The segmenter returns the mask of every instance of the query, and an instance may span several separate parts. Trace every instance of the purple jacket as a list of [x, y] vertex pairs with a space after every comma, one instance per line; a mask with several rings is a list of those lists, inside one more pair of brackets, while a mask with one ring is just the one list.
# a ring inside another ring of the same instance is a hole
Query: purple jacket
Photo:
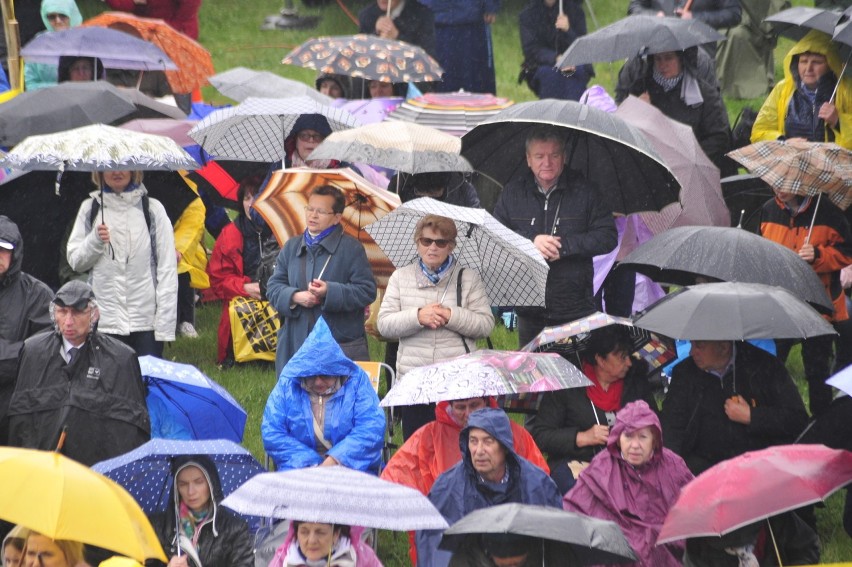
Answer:
[[[372, 548], [371, 548], [360, 539], [365, 528], [352, 526], [351, 532], [350, 542], [357, 556], [357, 567], [383, 567]], [[268, 567], [283, 567], [290, 545], [296, 537], [292, 523], [291, 523], [285, 540], [281, 546], [277, 549], [273, 558]]]
[[[628, 404], [618, 413], [607, 442], [607, 450], [596, 454], [589, 467], [579, 476], [577, 484], [563, 497], [563, 509], [615, 522], [619, 525], [640, 559], [634, 566], [660, 567], [681, 566], [683, 543], [655, 546], [656, 540], [669, 509], [673, 505], [681, 490], [693, 477], [682, 458], [663, 447], [661, 426], [657, 416], [643, 400]], [[650, 461], [636, 469], [621, 457], [619, 438], [623, 432], [631, 432], [646, 427], [651, 427], [655, 437], [655, 450]]]

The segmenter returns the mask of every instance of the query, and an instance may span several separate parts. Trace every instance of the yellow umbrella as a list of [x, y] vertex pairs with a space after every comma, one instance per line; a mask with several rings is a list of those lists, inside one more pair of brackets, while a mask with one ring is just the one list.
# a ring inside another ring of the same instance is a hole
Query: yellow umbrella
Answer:
[[143, 562], [147, 557], [167, 561], [157, 537], [142, 509], [129, 493], [113, 481], [58, 453], [16, 448], [0, 447], [0, 518], [26, 527], [53, 539], [77, 541], [111, 550]]

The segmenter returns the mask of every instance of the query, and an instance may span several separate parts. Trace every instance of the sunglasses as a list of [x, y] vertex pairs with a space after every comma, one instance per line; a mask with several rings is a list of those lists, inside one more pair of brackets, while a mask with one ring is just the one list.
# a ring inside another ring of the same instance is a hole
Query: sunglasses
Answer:
[[420, 237], [418, 240], [419, 244], [426, 248], [427, 248], [434, 244], [439, 248], [446, 248], [453, 241], [446, 239], [432, 239], [424, 237]]

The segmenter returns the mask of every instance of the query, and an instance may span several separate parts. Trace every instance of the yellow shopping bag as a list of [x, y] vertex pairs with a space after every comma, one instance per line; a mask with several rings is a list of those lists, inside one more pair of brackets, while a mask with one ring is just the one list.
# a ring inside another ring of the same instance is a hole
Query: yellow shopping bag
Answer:
[[281, 324], [276, 310], [266, 301], [243, 297], [234, 297], [229, 304], [229, 313], [235, 361], [242, 362], [255, 360], [274, 361], [277, 347], [277, 335]]

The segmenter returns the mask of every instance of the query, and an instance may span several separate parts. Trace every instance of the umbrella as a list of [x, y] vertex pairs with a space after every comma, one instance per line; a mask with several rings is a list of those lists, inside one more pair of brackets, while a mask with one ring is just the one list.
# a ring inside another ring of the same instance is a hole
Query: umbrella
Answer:
[[566, 133], [566, 168], [577, 170], [587, 178], [596, 183], [607, 206], [617, 213], [625, 214], [647, 211], [659, 211], [667, 205], [678, 202], [680, 187], [672, 172], [640, 131], [617, 116], [573, 101], [543, 100], [516, 104], [479, 124], [462, 138], [462, 155], [467, 158], [475, 169], [504, 185], [513, 178], [528, 171], [525, 148], [526, 136], [542, 125], [553, 125]]
[[357, 120], [346, 111], [322, 105], [309, 97], [301, 96], [282, 99], [249, 98], [237, 106], [224, 108], [211, 113], [190, 131], [189, 135], [201, 145], [204, 150], [215, 156], [250, 161], [278, 161], [284, 158], [283, 142], [301, 114], [322, 114], [328, 121], [332, 131], [358, 126]]
[[492, 305], [544, 305], [545, 287], [549, 267], [530, 241], [511, 231], [484, 210], [461, 207], [448, 204], [429, 198], [419, 198], [402, 205], [393, 212], [367, 227], [368, 232], [395, 266], [402, 267], [417, 259], [417, 249], [413, 237], [416, 224], [425, 214], [436, 214], [455, 220], [458, 233], [454, 254], [460, 266], [477, 270], [482, 278]]
[[[469, 534], [515, 534], [546, 540], [545, 546], [553, 546], [550, 552], [545, 552], [544, 557], [560, 557], [565, 559], [565, 565], [582, 565], [619, 563], [638, 560], [620, 528], [616, 523], [554, 508], [514, 503], [508, 503], [477, 510], [463, 517], [444, 532], [440, 547], [449, 550], [458, 549]], [[554, 541], [566, 545], [553, 545]]]
[[825, 381], [827, 384], [836, 388], [852, 396], [852, 366], [848, 366]]
[[814, 29], [825, 33], [829, 35], [833, 34], [842, 14], [834, 11], [805, 6], [796, 6], [776, 13], [764, 19], [764, 22], [770, 24], [774, 32], [797, 41], [803, 38], [809, 31]]
[[760, 212], [764, 203], [774, 197], [774, 193], [765, 182], [755, 175], [746, 173], [726, 177], [721, 179], [722, 191], [726, 204], [733, 217], [737, 222], [737, 226], [749, 232], [759, 233]]
[[164, 136], [173, 140], [180, 146], [186, 146], [195, 145], [195, 141], [188, 137], [188, 132], [196, 123], [196, 121], [187, 119], [185, 117], [181, 119], [163, 118], [137, 118], [121, 124], [120, 128], [142, 133]]
[[143, 379], [148, 389], [147, 401], [149, 408], [164, 408], [168, 412], [166, 416], [156, 416], [160, 419], [170, 419], [180, 430], [189, 432], [192, 439], [227, 439], [238, 443], [242, 441], [247, 416], [246, 412], [227, 390], [205, 375], [194, 366], [165, 360], [150, 356], [144, 356], [139, 359]]
[[402, 97], [381, 97], [372, 99], [357, 99], [353, 100], [337, 99], [330, 104], [336, 108], [340, 108], [352, 114], [362, 124], [369, 124], [384, 121], [392, 111], [398, 107], [404, 100]]
[[333, 133], [311, 152], [310, 159], [336, 159], [349, 162], [370, 164], [408, 173], [417, 173], [447, 171], [473, 171], [467, 160], [460, 156], [461, 142], [458, 138], [430, 127], [404, 122], [382, 122]]
[[308, 522], [329, 523], [400, 531], [447, 528], [447, 523], [428, 499], [417, 490], [381, 479], [373, 475], [339, 466], [310, 468], [259, 474], [244, 484], [223, 501], [223, 505], [243, 514]]
[[174, 70], [178, 67], [161, 49], [151, 43], [119, 31], [103, 28], [76, 27], [66, 30], [37, 35], [21, 50], [21, 55], [29, 62], [43, 63], [57, 65], [60, 56], [73, 56], [99, 58], [106, 68], [141, 70]]
[[822, 318], [817, 311], [785, 289], [761, 284], [733, 282], [694, 285], [663, 297], [633, 321], [637, 327], [678, 339], [691, 340], [734, 340], [795, 338], [800, 339], [835, 333], [833, 327]]
[[139, 505], [121, 486], [84, 466], [58, 453], [0, 446], [0, 518], [36, 531], [50, 538], [77, 541], [111, 550], [141, 561], [151, 558], [167, 561], [155, 532]]
[[237, 200], [240, 183], [246, 178], [252, 176], [260, 176], [262, 180], [267, 176], [271, 162], [261, 162], [217, 159], [206, 162], [202, 167], [187, 173], [187, 178], [196, 183], [199, 191], [203, 191], [217, 204], [237, 210], [242, 209], [242, 204]]
[[826, 499], [832, 493], [852, 481], [852, 452], [832, 449], [819, 445], [781, 445], [758, 451], [748, 452], [715, 465], [701, 474], [683, 488], [678, 499], [670, 509], [657, 540], [657, 545], [687, 538], [722, 535], [758, 521]]
[[511, 100], [497, 97], [491, 94], [471, 93], [460, 91], [452, 93], [428, 93], [405, 101], [388, 116], [388, 120], [396, 120], [430, 126], [456, 136], [461, 136], [483, 121], [515, 103]]
[[351, 36], [320, 37], [310, 39], [292, 51], [283, 59], [282, 63], [313, 69], [319, 72], [334, 74], [392, 83], [440, 81], [444, 71], [436, 61], [420, 47], [397, 40], [386, 39], [371, 35], [355, 35]]
[[591, 381], [575, 366], [557, 354], [503, 351], [485, 349], [411, 370], [395, 383], [379, 404], [383, 407], [432, 403], [442, 401], [479, 397], [537, 393], [592, 385]]
[[304, 83], [283, 77], [267, 71], [257, 71], [243, 67], [236, 67], [215, 75], [209, 78], [210, 83], [223, 95], [240, 102], [250, 97], [285, 98], [296, 96], [307, 96], [324, 105], [331, 105], [333, 99], [321, 93]]
[[171, 88], [175, 93], [188, 93], [207, 84], [207, 78], [215, 72], [210, 52], [193, 39], [176, 30], [164, 21], [159, 19], [144, 18], [123, 12], [105, 12], [84, 22], [82, 26], [94, 26], [119, 30], [138, 37], [162, 50], [177, 66], [177, 70], [168, 70], [165, 74]]
[[100, 122], [111, 123], [135, 112], [137, 107], [109, 83], [99, 82], [68, 82], [51, 87], [22, 93], [0, 106], [0, 145], [11, 146], [31, 135], [52, 133]]
[[92, 469], [112, 479], [125, 488], [138, 501], [145, 513], [150, 514], [167, 511], [173, 503], [169, 499], [169, 494], [174, 481], [172, 474], [172, 462], [176, 456], [201, 454], [208, 456], [216, 465], [220, 478], [223, 494], [227, 496], [248, 480], [265, 471], [258, 461], [245, 449], [235, 443], [225, 440], [181, 441], [162, 439], [154, 439], [125, 454], [93, 465]]
[[724, 36], [705, 23], [697, 19], [683, 19], [671, 17], [659, 17], [652, 15], [632, 15], [576, 39], [558, 60], [555, 67], [562, 68], [600, 62], [608, 62], [672, 51], [681, 51], [687, 48], [723, 40]]
[[257, 209], [272, 229], [282, 247], [289, 238], [304, 233], [306, 226], [304, 209], [313, 188], [322, 185], [332, 185], [342, 190], [347, 200], [341, 223], [345, 232], [363, 244], [379, 288], [384, 289], [390, 276], [394, 270], [394, 266], [365, 227], [383, 217], [400, 205], [399, 196], [370, 183], [349, 168], [323, 170], [296, 169], [276, 171], [272, 176], [263, 192], [255, 201], [253, 207]]
[[175, 106], [161, 102], [133, 88], [118, 87], [119, 92], [136, 105], [137, 111], [129, 118], [170, 118], [176, 120], [184, 120], [188, 117], [184, 112]]
[[722, 195], [719, 169], [709, 160], [699, 144], [691, 128], [666, 116], [658, 108], [630, 95], [614, 113], [642, 132], [670, 169], [681, 186], [680, 204], [669, 205], [658, 213], [641, 213], [642, 219], [651, 231], [656, 234], [674, 226], [701, 225], [730, 226], [730, 215]]
[[770, 240], [738, 228], [685, 226], [671, 229], [657, 235], [637, 248], [620, 262], [656, 281], [683, 286], [695, 283], [698, 276], [731, 282], [750, 282], [785, 288], [799, 298], [810, 303], [816, 308], [826, 313], [833, 313], [833, 305], [815, 271], [793, 251]]

